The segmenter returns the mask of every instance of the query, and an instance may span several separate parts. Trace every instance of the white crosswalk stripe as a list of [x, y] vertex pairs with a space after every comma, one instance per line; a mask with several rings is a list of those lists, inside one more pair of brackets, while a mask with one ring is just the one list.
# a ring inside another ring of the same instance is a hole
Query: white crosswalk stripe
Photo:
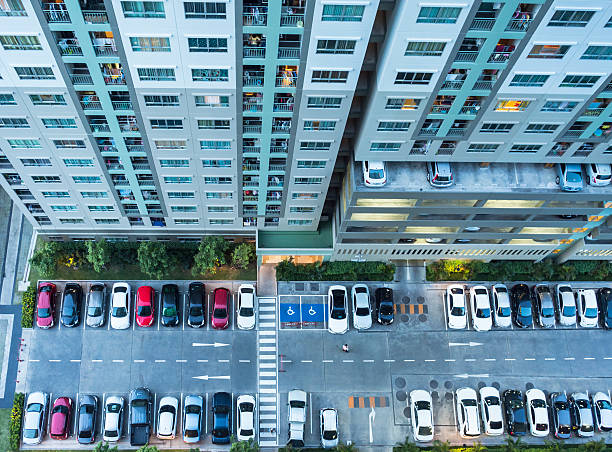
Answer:
[[272, 297], [258, 298], [260, 314], [258, 320], [257, 338], [258, 356], [258, 384], [259, 446], [264, 447], [276, 447], [278, 443], [278, 398], [277, 385], [278, 381], [277, 348], [277, 307], [276, 298]]

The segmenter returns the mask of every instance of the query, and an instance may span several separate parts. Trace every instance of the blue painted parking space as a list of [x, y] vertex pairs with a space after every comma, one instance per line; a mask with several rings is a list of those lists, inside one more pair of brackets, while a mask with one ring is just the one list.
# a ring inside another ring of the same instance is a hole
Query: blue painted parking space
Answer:
[[326, 296], [316, 295], [301, 296], [299, 295], [279, 295], [280, 329], [325, 329], [327, 321]]

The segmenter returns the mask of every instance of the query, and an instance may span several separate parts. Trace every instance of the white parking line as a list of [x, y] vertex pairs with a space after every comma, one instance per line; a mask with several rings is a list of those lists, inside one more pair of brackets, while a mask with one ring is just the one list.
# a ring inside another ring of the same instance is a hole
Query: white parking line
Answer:
[[445, 330], [448, 330], [448, 323], [446, 309], [447, 311], [447, 298], [446, 293], [443, 293], [443, 306], [444, 320]]
[[587, 360], [595, 360], [595, 358], [593, 357], [585, 357], [582, 359]]
[[219, 359], [218, 362], [221, 363], [228, 363], [231, 361], [227, 359]]
[[310, 360], [301, 360], [302, 363], [311, 363], [314, 361]]
[[454, 362], [457, 360], [453, 359], [446, 359], [443, 361], [448, 362]]
[[517, 359], [513, 358], [505, 358], [505, 361], [514, 361]]
[[240, 363], [250, 363], [250, 360], [239, 360]]
[[112, 362], [115, 363], [122, 363], [125, 361], [121, 359], [113, 359]]
[[473, 358], [472, 358], [467, 358], [463, 360], [466, 362], [472, 362], [477, 360]]
[[210, 361], [206, 359], [199, 359], [197, 360], [196, 361], [196, 362], [201, 363], [207, 363]]
[[156, 362], [154, 363], [164, 363], [167, 361], [164, 359], [159, 359], [154, 361]]
[[57, 359], [50, 359], [47, 361], [52, 362], [60, 362], [63, 360]]
[[342, 360], [342, 362], [347, 363], [352, 363], [355, 361], [353, 360]]
[[407, 362], [415, 362], [415, 360], [413, 359], [405, 359], [402, 361]]
[[185, 363], [188, 361], [184, 359], [178, 359], [174, 361], [177, 363]]
[[605, 357], [602, 359], [607, 360], [612, 360], [612, 357]]
[[132, 361], [135, 363], [143, 363], [146, 361], [141, 359], [136, 360], [136, 359]]
[[423, 361], [427, 362], [436, 362], [436, 360], [434, 359], [427, 359]]
[[557, 359], [555, 358], [548, 357], [543, 359], [546, 361], [554, 361]]
[[322, 360], [323, 363], [332, 363], [335, 361], [333, 360]]
[[491, 362], [493, 362], [497, 360], [494, 358], [485, 358], [484, 361]]
[[71, 359], [70, 362], [77, 363], [81, 362], [81, 360], [79, 359]]
[[100, 363], [104, 361], [100, 359], [99, 359], [92, 359], [91, 362], [98, 363]]
[[395, 362], [395, 359], [386, 359], [382, 361], [386, 363], [391, 363]]
[[525, 361], [534, 361], [537, 359], [533, 358], [524, 358]]
[[35, 359], [29, 359], [29, 362], [38, 362], [41, 360]]
[[206, 404], [205, 405], [205, 432], [207, 435], [208, 431], [208, 417], [209, 407], [208, 400], [209, 396], [207, 392], [205, 395]]
[[367, 363], [373, 363], [376, 361], [374, 360], [370, 360], [372, 359], [364, 360], [366, 359], [362, 360], [362, 362]]
[[182, 329], [184, 332], [185, 328], [186, 320], [186, 316], [188, 312], [187, 301], [187, 292], [183, 293], [183, 301], [182, 320]]
[[572, 357], [567, 357], [565, 358], [564, 359], [564, 360], [568, 361], [572, 361], [576, 359]]

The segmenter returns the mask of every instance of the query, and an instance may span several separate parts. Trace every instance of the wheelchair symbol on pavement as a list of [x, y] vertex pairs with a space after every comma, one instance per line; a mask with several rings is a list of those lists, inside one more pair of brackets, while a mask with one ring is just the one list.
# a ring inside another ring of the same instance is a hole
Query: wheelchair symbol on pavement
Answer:
[[313, 316], [315, 315], [317, 311], [314, 309], [312, 305], [311, 305], [308, 312], [309, 314], [309, 315]]
[[290, 305], [289, 308], [287, 310], [287, 314], [290, 316], [292, 316], [295, 312]]

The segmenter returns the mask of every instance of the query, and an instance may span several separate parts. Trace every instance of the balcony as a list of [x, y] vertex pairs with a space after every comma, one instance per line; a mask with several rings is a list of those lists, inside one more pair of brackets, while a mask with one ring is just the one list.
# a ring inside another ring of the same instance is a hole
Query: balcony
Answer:
[[96, 45], [95, 44], [94, 49], [96, 56], [104, 57], [113, 56], [117, 56], [117, 50], [115, 46], [109, 45]]
[[450, 130], [449, 128], [447, 135], [450, 136], [463, 136], [465, 133], [465, 129], [461, 128], [451, 128]]
[[80, 102], [81, 105], [84, 110], [102, 110], [102, 106], [99, 100], [89, 100], [81, 99]]
[[108, 17], [106, 11], [87, 11], [83, 10], [83, 16], [85, 23], [92, 24], [108, 24]]
[[244, 102], [243, 103], [243, 112], [262, 112], [263, 108], [263, 102], [258, 102], [246, 101]]
[[492, 81], [476, 81], [473, 87], [474, 90], [492, 90], [492, 89], [494, 82]]
[[583, 112], [581, 116], [585, 116], [596, 117], [600, 115], [605, 109], [606, 108], [591, 108], [593, 109], [588, 109]]
[[300, 27], [304, 26], [304, 7], [289, 7], [283, 6], [281, 12], [281, 18], [280, 22], [281, 26]]
[[106, 161], [105, 164], [107, 170], [124, 170], [124, 166], [117, 160], [113, 161]]
[[459, 62], [472, 62], [476, 61], [477, 58], [479, 53], [478, 51], [459, 51], [456, 55], [454, 61]]
[[437, 128], [430, 127], [428, 128], [422, 128], [419, 133], [419, 135], [428, 136], [435, 136], [438, 132], [441, 129]]
[[150, 170], [151, 168], [149, 164], [147, 163], [132, 163], [134, 170]]
[[258, 196], [248, 195], [243, 195], [243, 201], [250, 202], [257, 202], [258, 200]]
[[96, 133], [106, 132], [110, 132], [110, 128], [108, 124], [90, 124], [90, 126], [93, 132]]
[[494, 18], [490, 19], [480, 19], [476, 18], [476, 20], [475, 18], [470, 26], [469, 30], [480, 31], [490, 31], [493, 27], [495, 23], [495, 19]]
[[[143, 218], [128, 218], [130, 226], [144, 226], [144, 221], [141, 219]], [[126, 213], [128, 213], [127, 211], [126, 209]], [[137, 213], [139, 212], [135, 212], [133, 213]], [[138, 210], [137, 208], [136, 210]]]
[[283, 48], [279, 47], [278, 52], [278, 58], [281, 59], [299, 59], [300, 57], [300, 48], [298, 47], [289, 47]]
[[130, 152], [144, 152], [144, 145], [139, 145], [131, 144], [133, 145], [126, 144], [127, 151]]
[[260, 153], [261, 149], [260, 146], [243, 146], [243, 153]]
[[276, 77], [276, 87], [296, 87], [297, 81], [297, 77], [295, 76], [284, 76], [280, 77]]
[[259, 181], [257, 180], [252, 180], [250, 181], [243, 181], [243, 187], [258, 187], [259, 185]]
[[450, 81], [448, 80], [443, 83], [441, 89], [458, 90], [460, 90], [464, 84], [464, 80], [460, 80]]
[[124, 210], [126, 214], [138, 214], [140, 213], [138, 208], [128, 207], [124, 207]]
[[116, 186], [129, 186], [129, 181], [125, 179], [119, 179], [117, 180], [113, 180], [113, 184]]
[[269, 164], [269, 171], [285, 171], [286, 169], [286, 164]]
[[70, 16], [65, 7], [63, 3], [50, 3], [52, 4], [47, 4], [43, 10], [43, 12], [48, 23], [70, 23], [71, 21]]
[[104, 81], [106, 85], [126, 85], [126, 81], [124, 76], [122, 72], [120, 73], [122, 74], [113, 74], [103, 73], [103, 75]]
[[267, 7], [263, 6], [255, 6], [251, 7], [246, 5], [243, 9], [243, 26], [263, 26], [267, 25]]
[[286, 134], [290, 133], [291, 126], [290, 122], [282, 124], [273, 124], [272, 127], [272, 133], [282, 133]]
[[493, 52], [490, 56], [487, 62], [490, 63], [501, 63], [499, 64], [505, 63], [508, 61], [512, 53], [510, 52]]
[[243, 125], [243, 133], [261, 133], [262, 129], [261, 125]]
[[430, 114], [447, 114], [450, 110], [451, 106], [449, 105], [433, 105]]
[[264, 82], [264, 75], [258, 76], [243, 75], [243, 86], [248, 87], [250, 87], [263, 86]]
[[132, 103], [129, 101], [112, 101], [112, 105], [114, 110], [132, 110], [133, 108]]
[[270, 146], [270, 152], [273, 153], [287, 153], [287, 146]]
[[60, 39], [57, 43], [61, 56], [83, 56], [82, 50], [77, 39]]
[[477, 115], [480, 108], [480, 105], [474, 105], [470, 106], [463, 106], [460, 110], [459, 114], [473, 115]]
[[93, 85], [93, 81], [91, 75], [87, 74], [69, 74], [70, 78], [71, 81], [73, 85]]
[[265, 47], [258, 47], [254, 48], [248, 47], [244, 47], [243, 50], [243, 57], [246, 58], [265, 58]]
[[243, 163], [243, 171], [259, 171], [260, 169], [260, 164], [258, 163]]
[[565, 137], [580, 137], [584, 131], [585, 130], [568, 130], [562, 135]]
[[518, 31], [522, 32], [526, 31], [529, 27], [533, 20], [529, 18], [523, 18], [519, 19], [514, 19], [510, 20], [510, 21], [506, 27], [505, 31]]
[[154, 183], [153, 179], [141, 179], [139, 180], [138, 181], [138, 185], [141, 186], [154, 186]]

